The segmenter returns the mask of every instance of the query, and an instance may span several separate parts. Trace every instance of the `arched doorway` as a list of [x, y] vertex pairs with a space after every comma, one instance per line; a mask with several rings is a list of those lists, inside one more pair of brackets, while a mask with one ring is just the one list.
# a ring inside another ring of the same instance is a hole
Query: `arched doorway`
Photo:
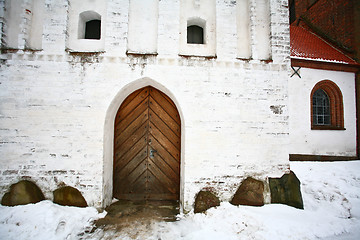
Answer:
[[170, 98], [160, 91], [150, 86], [147, 86], [136, 91], [129, 95], [122, 103], [116, 115], [114, 131], [113, 194], [114, 198], [132, 200], [179, 200], [180, 186], [180, 169], [181, 123], [179, 114], [175, 105]]

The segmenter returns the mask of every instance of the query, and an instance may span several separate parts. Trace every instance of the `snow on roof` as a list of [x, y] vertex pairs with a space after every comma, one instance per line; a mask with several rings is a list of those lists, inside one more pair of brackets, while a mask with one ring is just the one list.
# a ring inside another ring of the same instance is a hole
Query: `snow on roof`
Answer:
[[315, 34], [301, 26], [298, 26], [293, 23], [290, 27], [290, 38], [291, 54], [291, 58], [296, 59], [314, 60], [324, 62], [330, 62], [346, 64], [350, 64], [359, 65], [358, 63], [337, 49]]

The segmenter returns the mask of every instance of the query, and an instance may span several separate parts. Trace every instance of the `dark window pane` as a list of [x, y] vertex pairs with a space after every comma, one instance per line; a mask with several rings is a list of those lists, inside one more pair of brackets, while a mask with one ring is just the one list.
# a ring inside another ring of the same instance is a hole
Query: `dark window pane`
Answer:
[[324, 109], [324, 113], [325, 115], [329, 115], [330, 117], [330, 108], [329, 107], [325, 107]]
[[324, 124], [326, 125], [330, 125], [331, 123], [330, 116], [325, 116], [324, 119]]
[[313, 124], [318, 125], [329, 125], [331, 124], [330, 120], [331, 118], [330, 109], [329, 98], [325, 92], [321, 89], [318, 89], [313, 95], [312, 103], [313, 115]]
[[194, 25], [187, 27], [187, 43], [192, 44], [204, 44], [204, 37], [203, 28], [195, 25]]
[[95, 39], [99, 40], [101, 35], [101, 21], [99, 20], [92, 20], [87, 22], [86, 21], [85, 34], [85, 39]]
[[320, 106], [318, 106], [317, 109], [317, 114], [322, 115], [324, 114], [323, 108]]

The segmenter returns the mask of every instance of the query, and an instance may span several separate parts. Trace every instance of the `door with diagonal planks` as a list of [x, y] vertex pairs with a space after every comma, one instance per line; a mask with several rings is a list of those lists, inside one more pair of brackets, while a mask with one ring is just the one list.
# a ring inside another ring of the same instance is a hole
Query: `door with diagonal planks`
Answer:
[[160, 91], [150, 86], [138, 90], [129, 95], [124, 101], [117, 112], [114, 129], [114, 149], [113, 182], [113, 196], [119, 199], [138, 200], [178, 200], [180, 188], [180, 145], [181, 127], [179, 114], [175, 105], [170, 98]]

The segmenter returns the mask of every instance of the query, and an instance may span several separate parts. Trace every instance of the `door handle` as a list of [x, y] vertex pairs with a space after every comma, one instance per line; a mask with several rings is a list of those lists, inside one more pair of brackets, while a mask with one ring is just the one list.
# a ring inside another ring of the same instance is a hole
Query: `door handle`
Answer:
[[158, 152], [156, 151], [158, 150], [151, 149], [150, 152], [150, 157], [154, 157], [154, 153]]

